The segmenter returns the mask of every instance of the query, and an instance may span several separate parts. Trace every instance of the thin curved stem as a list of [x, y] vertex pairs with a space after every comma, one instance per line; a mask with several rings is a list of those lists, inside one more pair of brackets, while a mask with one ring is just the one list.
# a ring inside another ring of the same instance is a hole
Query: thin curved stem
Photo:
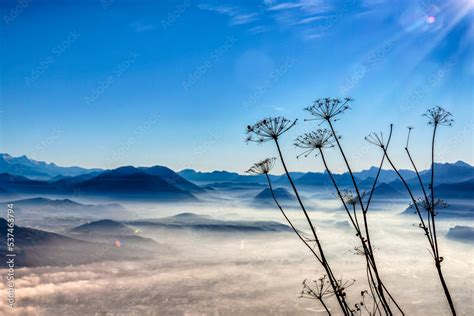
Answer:
[[314, 250], [303, 237], [296, 228], [291, 221], [287, 216], [281, 205], [279, 203], [274, 193], [274, 191], [269, 177], [268, 174], [265, 174], [268, 182], [270, 192], [277, 206], [280, 210], [286, 220], [299, 238], [308, 248], [313, 254], [317, 259], [319, 263], [324, 264]]
[[[362, 209], [364, 217], [364, 225], [366, 232], [367, 241], [368, 247], [370, 251], [370, 256], [373, 262], [374, 273], [376, 277], [377, 281], [377, 286], [381, 301], [384, 309], [389, 315], [393, 315], [389, 304], [384, 295], [384, 290], [381, 284], [382, 282], [376, 266], [369, 232], [368, 229], [368, 225], [366, 216], [367, 208], [364, 208], [364, 204], [362, 200], [362, 196], [360, 192], [354, 177], [352, 170], [340, 143], [334, 128], [330, 119], [327, 119], [327, 121], [333, 134], [335, 137], [336, 143], [342, 156], [347, 168], [349, 173], [355, 190], [357, 194], [361, 209]], [[370, 195], [372, 195], [375, 188], [376, 183], [375, 181]], [[392, 133], [392, 125], [390, 130], [389, 143]], [[400, 311], [403, 315], [403, 312], [400, 308]]]
[[[435, 262], [435, 266], [437, 270], [440, 280], [451, 311], [452, 315], [456, 315], [455, 307], [453, 302], [448, 288], [441, 270], [441, 266], [440, 262], [439, 257], [436, 256], [435, 244], [429, 233], [429, 231], [421, 214], [419, 207], [411, 190], [406, 181], [395, 166], [388, 155], [385, 149], [383, 149], [388, 161], [397, 175], [404, 185], [410, 197], [418, 215], [420, 220], [420, 227], [424, 230], [431, 248]], [[434, 154], [432, 154], [432, 159], [434, 159]], [[434, 237], [436, 232], [433, 232]]]
[[274, 138], [275, 143], [283, 166], [288, 179], [297, 198], [299, 204], [304, 214], [313, 234], [314, 238], [319, 251], [321, 260], [328, 276], [329, 280], [339, 304], [345, 316], [346, 315], [352, 315], [350, 308], [345, 300], [345, 298], [340, 291], [337, 284], [336, 279], [325, 257], [323, 249], [311, 220], [304, 206], [294, 183], [292, 179], [286, 166], [280, 146], [277, 138]]

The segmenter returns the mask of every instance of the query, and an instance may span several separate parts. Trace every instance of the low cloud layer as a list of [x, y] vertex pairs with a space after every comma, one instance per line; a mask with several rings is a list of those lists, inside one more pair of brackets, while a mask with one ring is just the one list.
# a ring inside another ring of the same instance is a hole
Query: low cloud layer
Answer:
[[[15, 315], [180, 315], [225, 314], [237, 315], [260, 314], [273, 314], [324, 315], [322, 308], [316, 301], [298, 298], [303, 279], [317, 279], [322, 273], [322, 269], [292, 233], [253, 234], [218, 234], [151, 231], [144, 231], [145, 235], [170, 246], [177, 251], [166, 254], [157, 254], [153, 259], [120, 262], [107, 260], [85, 265], [63, 267], [17, 268], [16, 288], [17, 306], [14, 311], [8, 310], [5, 300], [0, 300], [0, 314]], [[414, 220], [388, 212], [370, 214], [372, 233], [382, 277], [390, 290], [407, 314], [424, 314], [437, 315], [448, 314], [448, 308], [422, 233], [413, 226]], [[336, 227], [337, 222], [345, 219], [342, 213], [315, 212], [311, 214], [319, 224], [318, 230], [335, 273], [345, 279], [357, 279], [356, 283], [348, 289], [349, 301], [355, 305], [360, 291], [367, 288], [365, 279], [363, 258], [353, 254], [352, 249], [359, 244], [349, 227]], [[473, 314], [474, 309], [472, 305], [473, 273], [473, 249], [470, 245], [448, 240], [443, 237], [440, 241], [441, 250], [445, 257], [444, 271], [454, 299], [460, 314]], [[234, 210], [233, 217], [249, 218], [255, 216], [255, 210]], [[261, 210], [260, 218], [281, 220], [279, 213]], [[297, 223], [304, 225], [303, 219], [298, 212], [293, 211], [289, 214]], [[444, 222], [439, 225], [441, 232], [446, 231], [452, 223]], [[2, 283], [0, 291], [6, 290]], [[329, 304], [335, 307], [334, 301]]]

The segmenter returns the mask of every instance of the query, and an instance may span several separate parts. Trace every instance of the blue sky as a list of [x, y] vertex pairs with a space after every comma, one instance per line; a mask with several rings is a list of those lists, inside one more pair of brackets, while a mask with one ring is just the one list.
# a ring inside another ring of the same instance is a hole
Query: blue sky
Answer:
[[[255, 161], [276, 153], [270, 143], [260, 146], [243, 143], [245, 126], [265, 116], [281, 115], [302, 121], [282, 139], [291, 170], [322, 170], [321, 162], [311, 157], [296, 160], [297, 151], [291, 144], [298, 134], [316, 128], [314, 122], [302, 122], [307, 115], [301, 109], [319, 97], [354, 97], [353, 109], [336, 123], [355, 170], [377, 164], [381, 153], [362, 139], [372, 131], [386, 131], [390, 122], [395, 124], [392, 152], [400, 166], [407, 167], [408, 163], [403, 150], [407, 125], [415, 126], [413, 137], [413, 152], [422, 167], [428, 166], [430, 129], [421, 115], [429, 106], [442, 105], [454, 114], [455, 124], [450, 128], [443, 128], [438, 139], [439, 161], [463, 160], [474, 164], [473, 152], [474, 6], [473, 1], [392, 1], [374, 0], [352, 1], [306, 0], [282, 1], [162, 1], [158, 2], [108, 0], [86, 1], [33, 1], [3, 1], [1, 5], [1, 151], [65, 165], [111, 168], [123, 165], [166, 165], [174, 169], [193, 168], [201, 170], [223, 169], [241, 172]], [[329, 154], [334, 171], [343, 171], [343, 165], [335, 152]]]

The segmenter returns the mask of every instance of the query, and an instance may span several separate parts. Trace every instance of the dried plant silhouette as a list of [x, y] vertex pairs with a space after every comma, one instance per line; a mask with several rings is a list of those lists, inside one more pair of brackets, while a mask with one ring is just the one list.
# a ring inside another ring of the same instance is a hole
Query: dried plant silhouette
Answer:
[[[313, 223], [302, 201], [298, 191], [291, 177], [283, 157], [279, 142], [279, 137], [295, 125], [297, 121], [292, 121], [282, 117], [272, 117], [258, 121], [256, 124], [247, 126], [247, 142], [254, 142], [261, 143], [273, 141], [276, 145], [281, 162], [301, 209], [306, 219], [312, 234], [312, 238], [307, 238], [297, 231], [292, 224], [291, 225], [299, 237], [311, 251], [318, 261], [323, 267], [330, 283], [336, 299], [344, 315], [351, 315], [353, 313], [346, 300], [346, 294], [343, 288], [340, 287], [330, 265], [327, 260], [320, 240]], [[291, 223], [288, 219], [277, 200], [271, 187], [271, 182], [269, 181], [269, 187], [278, 206], [287, 220]], [[258, 170], [257, 164], [253, 166], [254, 170]], [[309, 243], [314, 243], [313, 247]], [[317, 247], [317, 251], [313, 250]], [[269, 178], [267, 175], [267, 181]]]
[[[430, 246], [430, 251], [452, 314], [456, 315], [455, 308], [441, 269], [443, 258], [440, 254], [436, 229], [436, 210], [447, 206], [444, 201], [435, 197], [435, 140], [439, 126], [450, 126], [453, 122], [451, 113], [438, 106], [430, 109], [424, 114], [433, 129], [431, 144], [431, 161], [430, 182], [427, 191], [409, 149], [410, 138], [413, 128], [408, 126], [408, 134], [405, 149], [407, 155], [414, 170], [423, 195], [419, 198], [415, 198], [413, 191], [394, 164], [388, 153], [388, 149], [392, 138], [393, 127], [392, 123], [387, 137], [382, 133], [373, 133], [365, 137], [366, 141], [382, 149], [383, 153], [374, 179], [368, 192], [360, 190], [346, 154], [341, 144], [342, 137], [335, 131], [334, 123], [349, 109], [352, 98], [339, 99], [331, 98], [318, 99], [310, 106], [304, 109], [313, 116], [305, 121], [320, 121], [318, 125], [327, 124], [328, 128], [317, 128], [296, 138], [294, 145], [302, 151], [297, 157], [313, 155], [321, 158], [325, 170], [331, 182], [361, 245], [353, 247], [353, 254], [365, 256], [365, 272], [369, 289], [361, 291], [360, 301], [351, 308], [347, 302], [345, 289], [355, 282], [343, 282], [341, 278], [336, 278], [326, 258], [320, 239], [285, 163], [279, 140], [279, 138], [296, 124], [296, 120], [292, 121], [282, 117], [267, 118], [247, 127], [247, 142], [263, 143], [273, 141], [276, 146], [281, 163], [301, 209], [311, 230], [312, 237], [308, 237], [304, 232], [295, 227], [275, 195], [269, 174], [277, 158], [268, 158], [253, 165], [247, 172], [253, 174], [265, 174], [273, 200], [298, 237], [312, 253], [325, 270], [325, 274], [317, 280], [310, 282], [304, 281], [301, 297], [318, 300], [330, 316], [331, 312], [327, 299], [335, 297], [343, 314], [348, 315], [361, 314], [376, 315], [392, 315], [396, 313], [404, 314], [403, 310], [391, 294], [384, 283], [377, 265], [369, 227], [369, 210], [382, 169], [383, 163], [387, 161], [405, 187], [411, 199], [411, 205], [415, 210], [420, 222], [418, 226], [423, 230]], [[342, 189], [330, 168], [326, 153], [330, 148], [337, 148], [351, 179], [352, 189]]]
[[[415, 208], [416, 213], [420, 221], [418, 227], [422, 229], [428, 241], [430, 248], [430, 252], [433, 258], [436, 269], [452, 314], [456, 316], [456, 312], [452, 298], [442, 272], [442, 268], [441, 264], [444, 258], [440, 254], [438, 244], [438, 239], [436, 229], [436, 209], [447, 206], [444, 201], [435, 198], [435, 185], [434, 181], [435, 165], [435, 141], [437, 130], [440, 126], [451, 126], [453, 122], [452, 115], [453, 114], [438, 106], [428, 110], [423, 116], [428, 118], [428, 124], [433, 126], [431, 145], [431, 160], [430, 181], [429, 185], [430, 195], [426, 190], [417, 167], [413, 159], [409, 149], [409, 143], [411, 132], [414, 127], [408, 127], [408, 135], [405, 150], [412, 166], [416, 174], [423, 196], [420, 198], [415, 198], [413, 191], [392, 161], [387, 152], [387, 148], [376, 134], [369, 135], [366, 140], [382, 149], [386, 158], [393, 170], [394, 170], [406, 189], [411, 199], [411, 207]], [[389, 129], [392, 130], [392, 125]]]
[[[332, 289], [330, 281], [327, 279], [327, 275], [323, 275], [322, 277], [309, 283], [305, 279], [303, 282], [303, 288], [300, 295], [301, 298], [314, 299], [319, 300], [322, 305], [325, 309], [329, 316], [331, 314], [330, 310], [323, 300], [326, 298], [334, 297], [335, 293]], [[344, 282], [341, 278], [340, 280], [337, 280], [338, 287], [345, 289], [349, 287], [355, 283], [355, 280], [347, 281]], [[356, 305], [356, 309], [360, 306]]]
[[[326, 98], [318, 99], [310, 106], [304, 109], [314, 117], [305, 121], [317, 120], [321, 121], [320, 125], [325, 122], [329, 125], [330, 130], [324, 129], [318, 129], [314, 132], [308, 133], [298, 137], [295, 142], [296, 146], [305, 150], [301, 155], [307, 156], [314, 151], [316, 151], [316, 156], [321, 156], [326, 171], [349, 218], [350, 222], [356, 233], [361, 243], [360, 251], [365, 255], [367, 267], [367, 274], [368, 282], [377, 312], [381, 308], [389, 315], [393, 315], [392, 308], [390, 302], [393, 302], [397, 309], [404, 314], [401, 308], [387, 289], [382, 280], [377, 266], [373, 249], [373, 244], [371, 240], [367, 215], [372, 198], [383, 163], [385, 157], [382, 157], [375, 179], [365, 205], [363, 200], [365, 193], [360, 191], [345, 153], [340, 142], [341, 136], [336, 134], [333, 124], [345, 111], [350, 109], [349, 103], [353, 100], [349, 96], [343, 100], [335, 98]], [[351, 178], [355, 193], [348, 191], [342, 192], [333, 175], [329, 168], [327, 160], [324, 153], [324, 149], [335, 147], [337, 146]], [[386, 147], [389, 143], [391, 138], [390, 132]], [[358, 210], [360, 206], [361, 216], [358, 217]], [[383, 141], [383, 136], [379, 141]]]

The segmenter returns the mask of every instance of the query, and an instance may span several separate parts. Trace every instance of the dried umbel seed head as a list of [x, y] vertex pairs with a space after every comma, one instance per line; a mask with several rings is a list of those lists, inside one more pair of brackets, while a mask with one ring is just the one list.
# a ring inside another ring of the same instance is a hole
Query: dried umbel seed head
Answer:
[[330, 282], [326, 275], [324, 275], [317, 280], [313, 280], [310, 284], [305, 279], [303, 282], [303, 288], [300, 297], [305, 298], [313, 298], [319, 299], [326, 298], [334, 296], [331, 286]]
[[437, 106], [432, 108], [427, 110], [427, 111], [423, 116], [428, 118], [428, 124], [431, 125], [436, 126], [440, 125], [451, 126], [454, 121], [452, 118], [452, 114], [444, 109], [444, 108]]
[[384, 137], [382, 132], [376, 133], [374, 132], [365, 137], [365, 140], [372, 144], [373, 144], [379, 147], [384, 148], [386, 147], [386, 145], [384, 141]]
[[334, 143], [336, 142], [336, 137], [330, 130], [324, 129], [316, 129], [318, 130], [308, 133], [306, 133], [297, 137], [295, 141], [294, 145], [305, 150], [304, 152], [297, 156], [298, 158], [303, 155], [306, 157], [314, 150], [318, 149], [329, 148], [334, 147]]
[[276, 158], [272, 157], [273, 158], [268, 158], [259, 162], [255, 163], [249, 170], [245, 171], [250, 174], [256, 174], [254, 175], [261, 174], [268, 174], [271, 170], [275, 164]]
[[[344, 202], [344, 203], [355, 206], [359, 201], [358, 195], [353, 192], [354, 191], [348, 190], [342, 190], [341, 193], [341, 197]], [[364, 190], [361, 194], [361, 199], [364, 198], [364, 197], [366, 193]]]
[[[428, 201], [425, 197], [421, 197], [416, 200], [416, 204], [418, 207], [427, 211], [431, 211], [433, 209], [431, 203], [431, 202], [428, 198]], [[434, 202], [434, 208], [446, 208], [448, 205], [444, 200], [440, 199], [436, 199]], [[414, 206], [413, 202], [410, 206], [410, 207], [414, 207]]]
[[269, 117], [271, 118], [266, 118], [259, 121], [253, 125], [248, 125], [246, 130], [247, 136], [246, 140], [247, 142], [251, 141], [261, 143], [273, 140], [277, 140], [282, 134], [286, 132], [296, 124], [297, 120], [292, 121], [283, 117]]
[[314, 119], [306, 119], [309, 120], [324, 120], [328, 121], [332, 119], [336, 120], [335, 118], [350, 108], [349, 103], [354, 99], [347, 97], [342, 100], [338, 98], [321, 98], [314, 101], [312, 105], [304, 109], [313, 115]]

